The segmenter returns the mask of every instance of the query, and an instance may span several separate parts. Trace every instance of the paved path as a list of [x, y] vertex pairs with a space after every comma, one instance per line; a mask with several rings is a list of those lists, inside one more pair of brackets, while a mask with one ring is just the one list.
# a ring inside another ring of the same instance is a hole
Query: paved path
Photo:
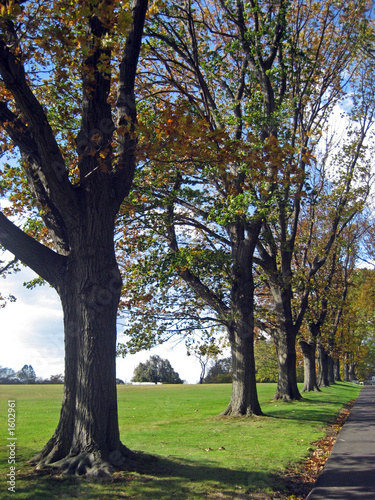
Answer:
[[333, 447], [332, 452], [307, 499], [312, 500], [345, 500], [358, 499], [375, 500], [375, 386], [364, 386], [361, 391], [357, 400], [337, 438], [336, 442]]

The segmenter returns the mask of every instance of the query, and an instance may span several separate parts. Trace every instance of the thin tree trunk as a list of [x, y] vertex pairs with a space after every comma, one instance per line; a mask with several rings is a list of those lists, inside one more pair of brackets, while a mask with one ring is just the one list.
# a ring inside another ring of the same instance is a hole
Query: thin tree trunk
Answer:
[[322, 344], [318, 344], [318, 386], [321, 387], [328, 387], [329, 385], [328, 374], [328, 355]]
[[346, 363], [344, 365], [344, 382], [348, 382], [350, 381], [349, 374], [349, 365], [350, 364]]
[[304, 359], [304, 384], [303, 388], [301, 392], [320, 391], [317, 384], [316, 369], [316, 343], [311, 341], [312, 342], [307, 342], [302, 339], [299, 341]]
[[340, 366], [340, 359], [341, 358], [338, 357], [334, 358], [334, 379], [336, 382], [341, 381]]
[[334, 369], [334, 360], [331, 355], [327, 355], [328, 367], [328, 379], [329, 385], [335, 384]]

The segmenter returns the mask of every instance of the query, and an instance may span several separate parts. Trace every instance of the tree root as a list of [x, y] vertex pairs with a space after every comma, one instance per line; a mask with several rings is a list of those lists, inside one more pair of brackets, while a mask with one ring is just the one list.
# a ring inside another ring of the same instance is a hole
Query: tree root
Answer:
[[249, 417], [260, 416], [264, 415], [262, 412], [258, 413], [256, 413], [249, 408], [249, 407], [242, 409], [236, 409], [234, 410], [231, 403], [230, 403], [227, 408], [223, 412], [219, 414], [219, 416], [240, 417]]
[[62, 445], [60, 441], [52, 437], [50, 440], [40, 452], [29, 461], [29, 463], [37, 465], [37, 470], [41, 469], [45, 466], [58, 461], [65, 457], [68, 453], [67, 447]]
[[301, 391], [301, 393], [310, 392], [321, 392], [320, 388], [316, 385], [311, 388], [312, 387], [305, 387], [307, 388], [303, 387], [303, 389]]
[[102, 478], [109, 477], [116, 471], [109, 461], [102, 458], [98, 455], [94, 453], [84, 453], [74, 456], [68, 456], [56, 462], [49, 464], [52, 468], [67, 474], [90, 477], [95, 477]]
[[108, 453], [104, 453], [99, 450], [87, 451], [83, 451], [77, 454], [69, 453], [63, 453], [61, 448], [56, 442], [54, 446], [48, 446], [49, 442], [44, 449], [29, 462], [37, 465], [35, 470], [44, 470], [48, 469], [67, 474], [79, 476], [103, 478], [109, 477], [117, 470], [136, 470], [138, 458], [135, 453], [131, 451], [123, 445], [120, 445], [120, 449]]
[[289, 394], [280, 393], [276, 393], [274, 397], [273, 396], [273, 400], [279, 401], [290, 402], [295, 401], [299, 401], [303, 399], [303, 398], [301, 395], [297, 396], [294, 397]]

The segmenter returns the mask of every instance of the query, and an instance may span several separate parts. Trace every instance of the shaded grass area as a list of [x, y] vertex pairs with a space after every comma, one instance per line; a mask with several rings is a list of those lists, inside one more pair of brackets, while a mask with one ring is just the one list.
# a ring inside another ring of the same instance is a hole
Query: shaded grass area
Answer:
[[36, 472], [26, 463], [46, 442], [52, 434], [58, 422], [62, 395], [62, 386], [0, 386], [0, 438], [1, 442], [0, 463], [0, 497], [7, 496], [6, 474], [10, 471], [8, 466], [6, 409], [9, 398], [16, 400], [17, 420], [16, 424], [17, 450], [16, 493], [8, 493], [15, 499], [60, 499], [77, 498], [100, 499], [131, 498], [169, 499], [230, 498], [285, 498], [281, 477], [287, 468], [301, 462], [313, 449], [311, 444], [323, 436], [326, 425], [336, 415], [344, 404], [358, 395], [360, 389], [352, 384], [338, 383], [318, 393], [307, 394], [302, 401], [288, 403], [272, 400], [276, 388], [275, 384], [258, 384], [259, 398], [265, 416], [248, 418], [217, 417], [226, 406], [230, 398], [231, 386], [222, 384], [214, 385], [118, 386], [118, 395], [120, 432], [123, 443], [133, 450], [139, 450], [139, 472], [118, 472], [109, 480], [89, 481], [85, 479]]

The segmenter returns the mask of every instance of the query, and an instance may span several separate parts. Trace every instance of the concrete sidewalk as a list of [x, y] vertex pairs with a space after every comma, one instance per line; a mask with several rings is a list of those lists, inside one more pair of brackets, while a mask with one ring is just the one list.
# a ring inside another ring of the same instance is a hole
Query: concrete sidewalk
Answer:
[[305, 500], [343, 500], [358, 499], [375, 500], [375, 386], [364, 386], [361, 391], [350, 414], [338, 436], [336, 442], [333, 447], [332, 452], [317, 480], [313, 489]]

